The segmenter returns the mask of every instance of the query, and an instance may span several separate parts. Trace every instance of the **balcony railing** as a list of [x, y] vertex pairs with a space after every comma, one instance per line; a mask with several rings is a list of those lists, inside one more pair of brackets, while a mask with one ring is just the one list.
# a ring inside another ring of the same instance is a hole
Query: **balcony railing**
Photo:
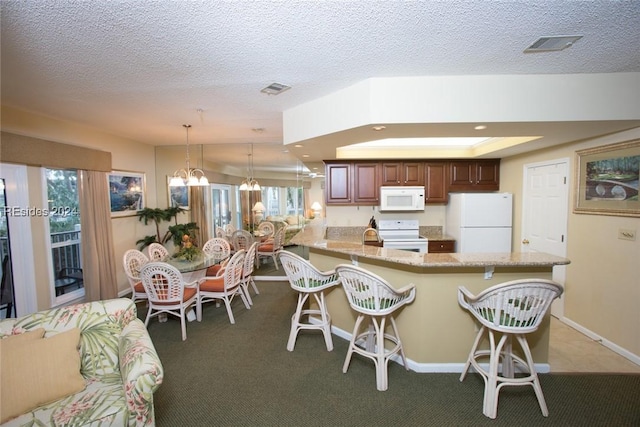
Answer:
[[[66, 232], [51, 233], [51, 241], [53, 265], [55, 278], [58, 279], [59, 273], [65, 269], [82, 269], [82, 263], [80, 245], [80, 231], [70, 231]], [[82, 281], [77, 282], [78, 288], [82, 287]], [[58, 289], [56, 285], [56, 291], [58, 295]]]

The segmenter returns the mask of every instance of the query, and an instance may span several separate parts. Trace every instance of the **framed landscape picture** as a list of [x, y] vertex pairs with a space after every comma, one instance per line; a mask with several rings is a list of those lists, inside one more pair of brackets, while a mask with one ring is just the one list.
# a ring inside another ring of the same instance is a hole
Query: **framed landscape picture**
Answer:
[[640, 217], [640, 202], [638, 194], [640, 169], [640, 140], [632, 141], [577, 151], [576, 167], [577, 177], [576, 201], [574, 209], [574, 213], [621, 216]]
[[167, 179], [168, 197], [169, 207], [180, 207], [184, 209], [189, 209], [189, 187], [185, 186], [173, 187], [169, 186], [170, 179], [172, 178], [168, 176]]
[[132, 216], [146, 207], [145, 186], [145, 176], [143, 173], [124, 171], [112, 171], [108, 176], [111, 216], [115, 217]]

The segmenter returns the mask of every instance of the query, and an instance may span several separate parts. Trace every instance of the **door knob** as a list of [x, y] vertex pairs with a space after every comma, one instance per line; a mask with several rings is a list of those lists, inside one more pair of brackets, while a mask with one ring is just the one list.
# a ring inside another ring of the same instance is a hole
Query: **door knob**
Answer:
[[528, 239], [523, 239], [522, 244], [527, 245], [531, 242], [528, 241]]

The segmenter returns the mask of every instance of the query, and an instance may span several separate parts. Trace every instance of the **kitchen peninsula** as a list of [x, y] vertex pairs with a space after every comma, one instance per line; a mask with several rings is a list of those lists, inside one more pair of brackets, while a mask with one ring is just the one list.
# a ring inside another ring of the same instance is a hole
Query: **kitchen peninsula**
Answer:
[[[529, 278], [552, 279], [553, 266], [570, 264], [568, 259], [541, 253], [500, 253], [496, 254], [440, 253], [425, 254], [365, 245], [353, 241], [325, 240], [325, 229], [320, 221], [314, 221], [292, 239], [292, 243], [309, 248], [309, 261], [320, 270], [334, 269], [336, 265], [346, 263], [358, 265], [386, 279], [392, 286], [399, 288], [409, 283], [416, 283], [416, 300], [401, 310], [396, 319], [410, 369], [420, 372], [461, 372], [477, 332], [476, 324], [470, 315], [458, 305], [457, 294], [459, 286], [464, 286], [476, 294], [489, 287], [506, 281]], [[333, 332], [339, 336], [349, 339], [355, 321], [355, 317], [341, 288], [337, 287], [326, 294], [328, 310], [331, 315]], [[539, 372], [548, 372], [549, 321], [547, 317], [538, 331], [528, 337], [533, 356]]]

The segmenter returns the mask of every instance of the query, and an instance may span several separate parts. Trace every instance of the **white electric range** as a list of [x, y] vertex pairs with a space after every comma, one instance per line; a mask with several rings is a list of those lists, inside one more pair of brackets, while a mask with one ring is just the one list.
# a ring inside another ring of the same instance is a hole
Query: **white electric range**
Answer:
[[427, 253], [428, 249], [428, 239], [419, 235], [419, 220], [380, 220], [378, 223], [378, 233], [383, 242], [383, 247], [388, 248], [412, 251], [422, 253]]

